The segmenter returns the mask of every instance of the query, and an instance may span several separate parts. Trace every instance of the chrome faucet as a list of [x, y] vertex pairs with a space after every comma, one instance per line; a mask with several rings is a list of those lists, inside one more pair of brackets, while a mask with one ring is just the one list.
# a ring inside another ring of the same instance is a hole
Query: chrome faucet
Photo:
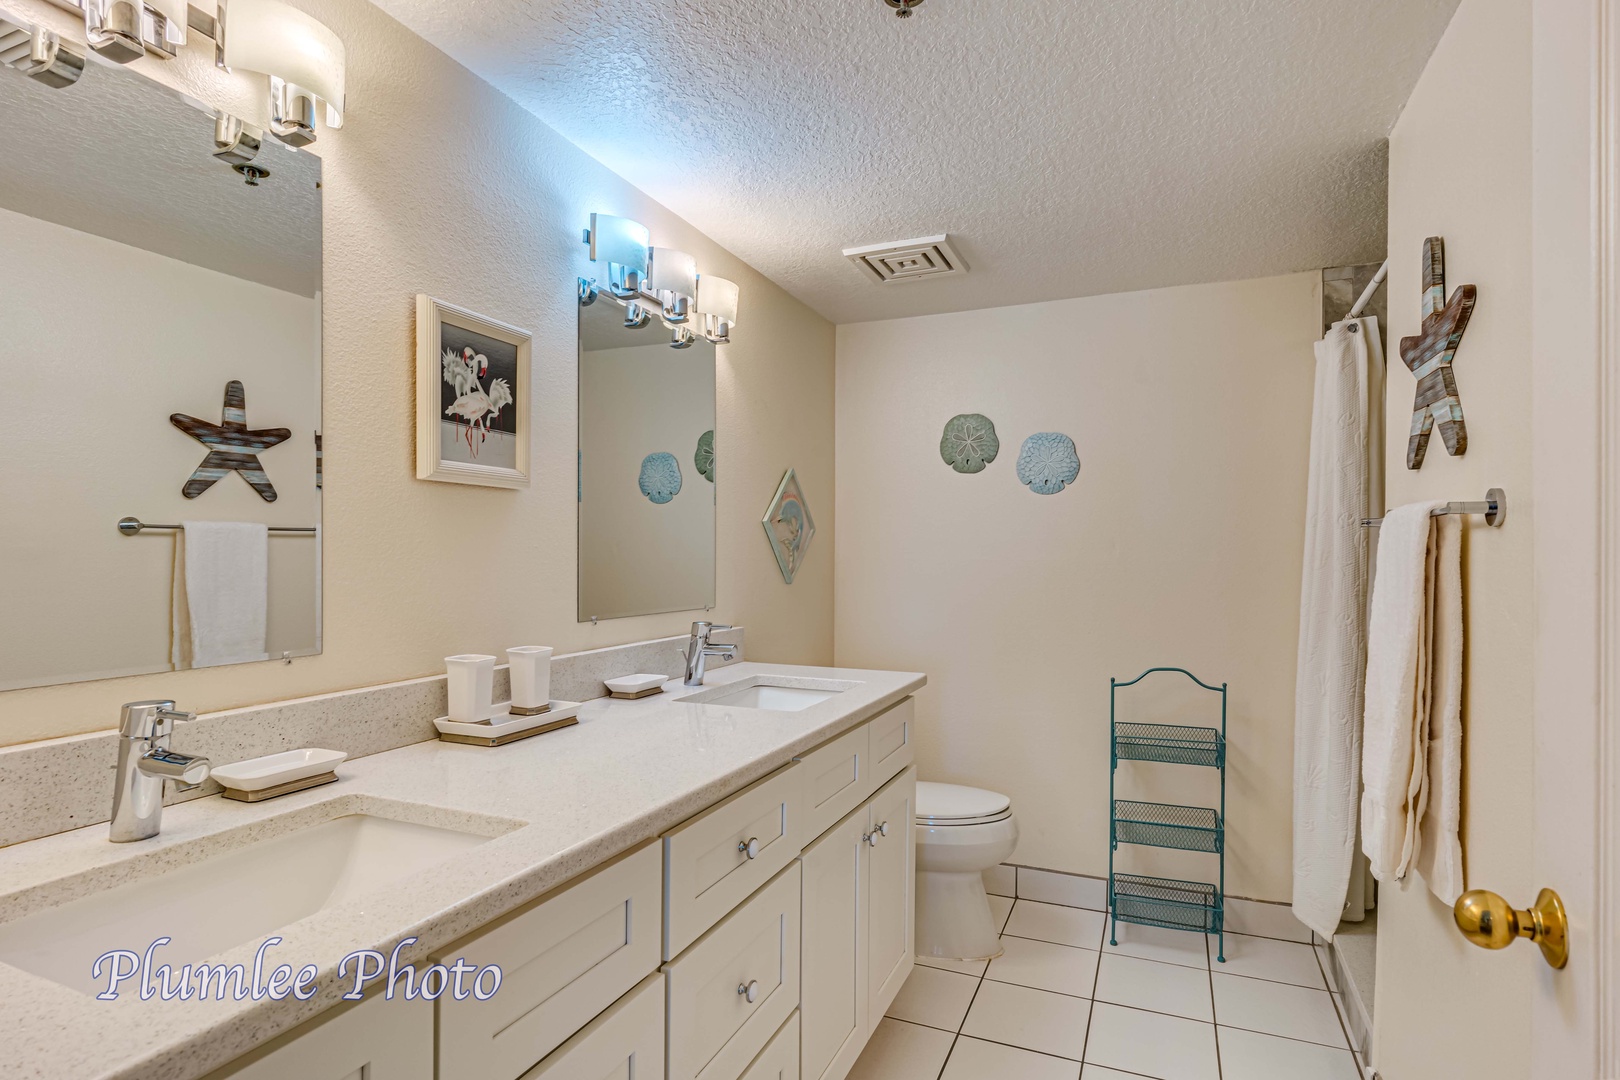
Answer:
[[712, 632], [735, 629], [729, 625], [698, 621], [691, 624], [691, 637], [685, 653], [685, 666], [684, 685], [691, 687], [702, 686], [708, 657], [717, 655], [728, 661], [733, 660], [737, 654], [737, 646], [733, 644], [710, 643], [709, 636]]
[[131, 842], [155, 836], [160, 829], [165, 779], [173, 780], [179, 792], [198, 787], [209, 775], [210, 763], [206, 758], [187, 755], [171, 750], [168, 743], [175, 723], [196, 719], [193, 713], [176, 710], [173, 700], [157, 700], [127, 703], [122, 707], [119, 744], [110, 832], [111, 842]]

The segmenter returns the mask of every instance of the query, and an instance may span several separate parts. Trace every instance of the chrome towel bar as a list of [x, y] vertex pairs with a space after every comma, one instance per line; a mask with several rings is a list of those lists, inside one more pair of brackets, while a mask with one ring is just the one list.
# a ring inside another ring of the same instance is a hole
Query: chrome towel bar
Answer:
[[[145, 523], [134, 517], [123, 517], [117, 523], [118, 532], [126, 536], [134, 536], [147, 529], [166, 530], [181, 530], [183, 526], [176, 524]], [[318, 531], [313, 527], [288, 527], [268, 526], [268, 531], [273, 533], [314, 534]]]
[[[1490, 488], [1484, 501], [1450, 502], [1431, 511], [1431, 516], [1458, 515], [1483, 515], [1489, 527], [1501, 527], [1505, 518], [1505, 491], [1500, 488]], [[1383, 518], [1368, 518], [1361, 521], [1362, 528], [1381, 526]]]

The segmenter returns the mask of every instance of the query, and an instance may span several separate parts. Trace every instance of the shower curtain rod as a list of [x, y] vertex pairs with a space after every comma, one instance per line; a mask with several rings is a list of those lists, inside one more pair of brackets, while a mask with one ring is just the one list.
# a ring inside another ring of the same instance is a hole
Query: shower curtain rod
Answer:
[[1381, 283], [1386, 280], [1388, 269], [1388, 260], [1386, 259], [1380, 266], [1371, 280], [1349, 312], [1347, 318], [1359, 318], [1370, 301]]

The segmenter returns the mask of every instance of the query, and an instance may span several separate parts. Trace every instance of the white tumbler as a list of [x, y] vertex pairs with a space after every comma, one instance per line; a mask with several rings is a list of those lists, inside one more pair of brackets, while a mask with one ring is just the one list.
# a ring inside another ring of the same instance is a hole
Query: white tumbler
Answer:
[[514, 715], [538, 715], [550, 709], [550, 664], [553, 651], [549, 646], [519, 646], [507, 649], [510, 668], [511, 694], [510, 712]]
[[445, 658], [448, 680], [448, 698], [449, 718], [454, 721], [468, 723], [488, 722], [493, 715], [493, 678], [496, 656], [476, 654], [464, 654]]

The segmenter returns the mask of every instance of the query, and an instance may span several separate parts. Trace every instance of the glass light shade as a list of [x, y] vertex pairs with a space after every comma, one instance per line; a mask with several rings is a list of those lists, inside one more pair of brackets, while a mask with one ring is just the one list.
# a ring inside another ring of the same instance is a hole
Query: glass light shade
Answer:
[[327, 126], [341, 127], [345, 93], [345, 47], [335, 33], [311, 16], [278, 0], [231, 0], [225, 8], [223, 63], [226, 67], [263, 73], [280, 79], [327, 104]]
[[145, 7], [163, 16], [165, 23], [165, 39], [169, 44], [184, 45], [187, 39], [188, 19], [187, 12], [188, 0], [145, 0]]
[[681, 297], [692, 298], [697, 292], [697, 271], [695, 257], [680, 251], [666, 248], [653, 248], [649, 276], [649, 287], [661, 296], [666, 293]]
[[642, 275], [646, 274], [649, 260], [650, 232], [646, 227], [630, 219], [593, 213], [591, 217], [591, 260], [618, 265]]
[[701, 315], [723, 321], [731, 325], [736, 325], [740, 290], [736, 283], [726, 279], [701, 273], [698, 277], [696, 299], [696, 311]]

